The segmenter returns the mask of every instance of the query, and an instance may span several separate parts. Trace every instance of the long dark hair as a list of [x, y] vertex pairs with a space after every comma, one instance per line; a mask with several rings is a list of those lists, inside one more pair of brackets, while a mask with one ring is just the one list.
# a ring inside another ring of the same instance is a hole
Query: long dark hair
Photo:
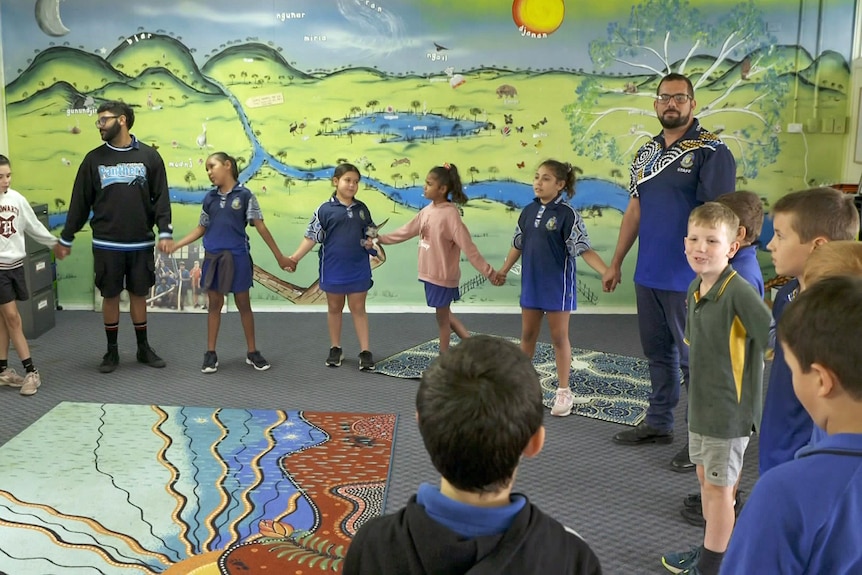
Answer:
[[210, 154], [209, 158], [214, 158], [223, 163], [230, 161], [231, 165], [231, 173], [235, 180], [239, 181], [239, 173], [236, 159], [225, 152], [221, 151]]
[[449, 200], [460, 205], [467, 203], [468, 199], [463, 190], [462, 182], [457, 167], [453, 164], [447, 164], [440, 166], [436, 166], [431, 169], [429, 173], [434, 175], [440, 185], [446, 186]]
[[582, 173], [581, 169], [570, 164], [557, 161], [558, 160], [548, 159], [539, 165], [549, 168], [557, 179], [565, 182], [564, 188], [569, 199], [575, 195], [576, 172]]

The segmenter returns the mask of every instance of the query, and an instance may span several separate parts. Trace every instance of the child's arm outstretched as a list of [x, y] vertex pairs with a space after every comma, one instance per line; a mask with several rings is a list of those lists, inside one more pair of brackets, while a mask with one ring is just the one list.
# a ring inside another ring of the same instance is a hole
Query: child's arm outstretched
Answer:
[[[604, 275], [607, 271], [608, 267], [599, 254], [592, 248], [581, 253], [581, 256], [586, 263], [600, 275]], [[605, 288], [604, 291], [609, 292], [609, 289]]]
[[419, 215], [417, 214], [412, 220], [388, 234], [378, 235], [377, 239], [380, 244], [387, 245], [399, 243], [403, 242], [411, 238], [419, 235], [420, 230]]
[[481, 273], [484, 277], [491, 279], [492, 284], [497, 277], [497, 273], [481, 254], [473, 241], [469, 231], [465, 224], [458, 218], [457, 222], [454, 222], [454, 229], [452, 235], [454, 242], [466, 256], [475, 269]]
[[206, 231], [206, 227], [199, 224], [188, 234], [180, 240], [173, 243], [171, 253], [203, 237]]
[[295, 271], [295, 262], [284, 256], [278, 246], [262, 219], [253, 219], [252, 223], [261, 237], [272, 252], [276, 259], [280, 268]]
[[294, 272], [299, 262], [307, 253], [311, 251], [316, 243], [314, 240], [308, 237], [304, 237], [299, 246], [291, 256], [287, 258], [289, 260], [288, 264], [292, 266], [292, 270], [289, 266], [287, 269]]

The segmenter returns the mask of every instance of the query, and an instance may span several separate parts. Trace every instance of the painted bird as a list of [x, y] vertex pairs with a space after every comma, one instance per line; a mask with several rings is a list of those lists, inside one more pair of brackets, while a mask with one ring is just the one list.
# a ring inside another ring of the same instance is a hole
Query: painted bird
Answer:
[[435, 42], [434, 45], [437, 52], [448, 50], [448, 48], [441, 45]]

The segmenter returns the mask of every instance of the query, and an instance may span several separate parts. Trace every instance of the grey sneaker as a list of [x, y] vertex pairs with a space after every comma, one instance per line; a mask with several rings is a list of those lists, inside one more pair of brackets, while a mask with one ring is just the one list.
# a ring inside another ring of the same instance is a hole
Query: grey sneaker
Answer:
[[110, 346], [105, 354], [98, 370], [102, 373], [111, 373], [118, 367], [119, 359], [118, 348], [115, 346]]
[[23, 384], [20, 389], [20, 394], [26, 396], [34, 395], [37, 391], [41, 384], [41, 379], [38, 371], [35, 371], [26, 373]]
[[247, 354], [246, 363], [253, 366], [255, 370], [259, 371], [263, 371], [268, 370], [271, 366], [269, 363], [262, 355], [259, 351], [256, 350], [252, 352]]
[[14, 369], [7, 367], [0, 374], [0, 386], [8, 386], [18, 388], [24, 384], [25, 378], [18, 375]]
[[359, 369], [362, 371], [371, 371], [375, 369], [375, 364], [371, 351], [365, 350], [359, 353]]
[[201, 370], [202, 373], [212, 373], [216, 372], [219, 364], [216, 352], [214, 351], [206, 351], [205, 354], [203, 364]]
[[331, 347], [325, 365], [329, 367], [337, 367], [341, 366], [343, 357], [343, 351], [341, 347]]

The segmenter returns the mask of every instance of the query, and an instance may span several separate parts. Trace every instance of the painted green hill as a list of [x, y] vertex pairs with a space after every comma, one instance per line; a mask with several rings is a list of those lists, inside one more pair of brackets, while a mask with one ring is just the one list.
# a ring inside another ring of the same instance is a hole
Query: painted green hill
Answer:
[[175, 39], [163, 34], [140, 33], [124, 41], [107, 56], [106, 60], [117, 69], [132, 76], [137, 76], [152, 68], [163, 68], [197, 91], [210, 94], [221, 94], [220, 89], [206, 78], [198, 67], [187, 47]]
[[11, 117], [23, 117], [32, 114], [38, 114], [43, 115], [46, 110], [53, 112], [69, 107], [69, 103], [77, 100], [83, 97], [72, 85], [64, 81], [60, 81], [44, 89], [40, 90], [24, 99], [9, 103], [7, 107], [7, 115]]
[[[798, 64], [800, 70], [810, 65], [813, 61], [811, 56], [804, 48], [788, 45], [777, 45], [754, 51], [745, 58], [736, 63], [707, 87], [712, 90], [725, 90], [733, 83], [741, 79], [743, 70], [747, 64], [753, 69], [763, 69], [767, 68], [778, 75], [791, 74], [795, 71]], [[753, 79], [757, 80], [756, 75]]]
[[65, 47], [52, 47], [38, 54], [28, 68], [6, 86], [6, 100], [10, 103], [22, 100], [35, 93], [64, 79], [75, 78], [71, 85], [82, 94], [99, 88], [109, 83], [129, 80], [127, 76], [114, 69], [110, 64], [100, 57], [78, 49]]
[[249, 84], [280, 83], [287, 84], [297, 79], [302, 80], [313, 79], [311, 76], [291, 66], [287, 62], [277, 50], [260, 43], [250, 43], [241, 45], [228, 47], [211, 58], [203, 67], [203, 73], [226, 85], [237, 83]]
[[799, 72], [799, 76], [811, 84], [817, 84], [822, 88], [832, 89], [846, 94], [850, 86], [850, 71], [846, 61], [842, 55], [836, 52], [827, 50], [822, 53], [816, 60]]

